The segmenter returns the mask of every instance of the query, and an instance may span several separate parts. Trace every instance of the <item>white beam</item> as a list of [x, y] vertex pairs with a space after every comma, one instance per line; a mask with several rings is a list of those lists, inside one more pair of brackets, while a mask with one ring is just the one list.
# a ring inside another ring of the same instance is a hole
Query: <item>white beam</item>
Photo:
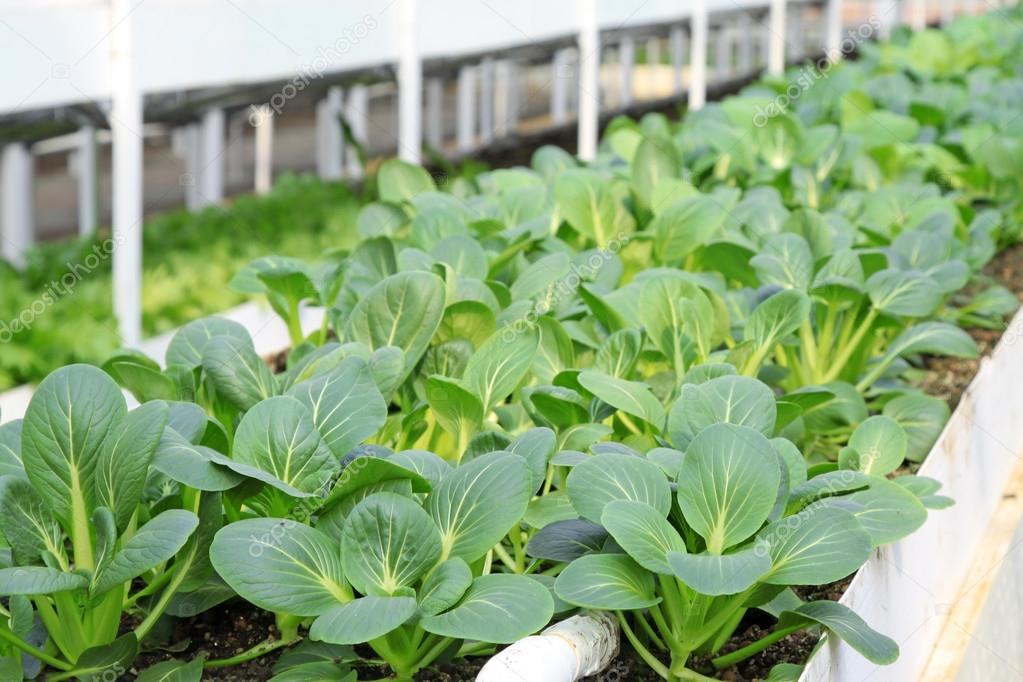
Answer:
[[461, 152], [471, 151], [475, 147], [476, 137], [476, 69], [471, 66], [462, 66], [459, 71], [457, 89], [456, 138], [457, 149]]
[[421, 159], [422, 135], [422, 64], [418, 50], [416, 14], [417, 0], [400, 0], [399, 15], [400, 58], [398, 79], [399, 91], [399, 154], [402, 159], [411, 163], [419, 163]]
[[354, 179], [359, 179], [363, 177], [364, 171], [359, 156], [357, 146], [361, 146], [364, 151], [368, 143], [369, 121], [369, 92], [367, 86], [361, 84], [357, 84], [350, 87], [345, 104], [345, 118], [348, 124], [351, 135], [357, 145], [350, 145], [346, 146], [347, 156], [347, 177]]
[[129, 347], [137, 346], [141, 341], [142, 235], [143, 207], [143, 141], [142, 137], [143, 111], [142, 95], [137, 86], [133, 48], [134, 1], [130, 0], [112, 0], [110, 17], [111, 27], [111, 69], [113, 92], [110, 120], [113, 151], [113, 227], [112, 231], [114, 312], [118, 322], [122, 342]]
[[342, 112], [342, 90], [338, 87], [332, 87], [327, 90], [326, 97], [317, 104], [316, 113], [317, 141], [317, 169], [319, 177], [329, 180], [338, 180], [342, 178], [343, 172], [343, 161], [344, 143], [340, 120]]
[[624, 107], [631, 105], [633, 98], [633, 79], [635, 60], [635, 43], [631, 36], [626, 35], [622, 37], [619, 47], [619, 106]]
[[274, 113], [269, 105], [261, 105], [253, 108], [250, 117], [250, 121], [255, 128], [254, 145], [254, 189], [257, 194], [266, 194], [271, 190], [273, 182], [273, 153]]
[[443, 79], [435, 77], [427, 80], [425, 92], [426, 100], [426, 139], [429, 146], [439, 151], [443, 150], [444, 138], [443, 101], [444, 89]]
[[768, 73], [777, 76], [783, 74], [785, 68], [786, 48], [786, 0], [770, 0], [770, 4], [768, 28]]
[[224, 185], [226, 121], [224, 109], [214, 108], [204, 112], [201, 120], [200, 157], [198, 180], [199, 201], [202, 206], [220, 204], [224, 197]]
[[0, 160], [0, 179], [2, 186], [0, 193], [0, 254], [4, 259], [18, 267], [24, 267], [26, 253], [33, 243], [34, 199], [33, 182], [34, 162], [31, 150], [27, 144], [22, 142], [12, 142], [3, 147], [2, 156]]
[[706, 75], [708, 32], [708, 17], [706, 0], [693, 0], [693, 7], [691, 19], [690, 72], [688, 102], [688, 109], [697, 110], [702, 108], [706, 102]]
[[97, 149], [96, 140], [96, 128], [91, 125], [85, 125], [79, 131], [79, 140], [77, 158], [78, 199], [79, 232], [80, 236], [89, 236], [95, 233], [99, 221], [98, 201], [99, 197]]
[[600, 100], [599, 81], [599, 71], [601, 58], [597, 17], [596, 0], [578, 0], [578, 8], [580, 16], [580, 27], [578, 39], [579, 57], [578, 133], [577, 152], [580, 159], [591, 162], [596, 156], [598, 137]]

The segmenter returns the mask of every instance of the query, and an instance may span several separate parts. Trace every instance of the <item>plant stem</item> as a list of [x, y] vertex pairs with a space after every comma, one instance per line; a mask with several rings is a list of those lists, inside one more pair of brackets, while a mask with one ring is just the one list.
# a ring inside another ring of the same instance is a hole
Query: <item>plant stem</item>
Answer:
[[805, 629], [806, 623], [776, 629], [768, 635], [744, 647], [725, 655], [717, 657], [711, 660], [711, 664], [718, 670], [732, 666], [752, 656], [766, 648], [775, 642], [794, 632]]
[[509, 570], [514, 571], [516, 570], [516, 565], [514, 560], [502, 546], [499, 544], [493, 547], [494, 553]]
[[832, 364], [830, 369], [823, 378], [825, 383], [836, 379], [842, 372], [848, 362], [871, 327], [879, 312], [875, 308], [871, 308], [852, 337], [841, 349], [841, 351]]
[[228, 658], [208, 660], [204, 662], [204, 668], [217, 668], [228, 667], [246, 662], [260, 657], [275, 650], [292, 644], [300, 639], [297, 637], [293, 639], [283, 639], [267, 640], [256, 645], [246, 651], [234, 656]]
[[451, 645], [451, 638], [442, 638], [432, 646], [425, 654], [420, 657], [417, 666], [419, 668], [425, 667], [429, 665]]
[[652, 669], [659, 675], [665, 679], [669, 679], [669, 673], [668, 668], [661, 663], [649, 650], [644, 647], [629, 625], [624, 613], [620, 611], [615, 612], [623, 631], [636, 652], [647, 664]]
[[64, 671], [69, 671], [74, 667], [68, 663], [55, 658], [41, 650], [25, 642], [5, 628], [0, 626], [0, 638], [22, 651], [54, 668]]
[[289, 304], [289, 312], [287, 324], [290, 338], [293, 348], [304, 342], [304, 337], [301, 326], [301, 321], [298, 301], [291, 301]]

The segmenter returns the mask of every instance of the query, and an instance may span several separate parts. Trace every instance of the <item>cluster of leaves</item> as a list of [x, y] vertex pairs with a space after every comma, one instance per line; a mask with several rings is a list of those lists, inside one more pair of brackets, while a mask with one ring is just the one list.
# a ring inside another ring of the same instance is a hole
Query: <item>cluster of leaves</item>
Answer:
[[[147, 336], [165, 332], [202, 316], [216, 313], [245, 300], [225, 284], [249, 260], [270, 251], [302, 257], [344, 247], [351, 233], [347, 228], [360, 204], [346, 187], [310, 178], [281, 177], [269, 195], [237, 197], [228, 208], [210, 208], [195, 214], [182, 210], [148, 219], [144, 228], [143, 327]], [[95, 238], [39, 245], [28, 252], [26, 268], [19, 270], [0, 260], [0, 341], [0, 391], [25, 383], [37, 383], [55, 369], [76, 362], [99, 363], [121, 345], [111, 307], [112, 298], [108, 234], [104, 231]]]
[[[164, 662], [144, 675], [197, 681], [204, 668], [229, 666], [286, 646], [275, 680], [354, 679], [353, 662], [385, 663], [400, 680], [441, 659], [487, 653], [580, 608], [614, 611], [634, 651], [666, 680], [691, 679], [733, 665], [797, 630], [824, 630], [879, 664], [895, 659], [898, 647], [839, 603], [801, 600], [798, 588], [828, 584], [855, 572], [877, 547], [910, 534], [950, 500], [937, 494], [938, 483], [902, 468], [927, 453], [949, 413], [945, 403], [912, 388], [913, 367], [923, 354], [974, 355], [974, 344], [956, 322], [999, 324], [1009, 306], [975, 274], [1013, 232], [1015, 209], [999, 182], [966, 191], [934, 182], [935, 160], [965, 151], [907, 124], [864, 84], [903, 71], [922, 81], [911, 38], [841, 67], [824, 83], [847, 84], [845, 94], [825, 97], [810, 89], [783, 114], [743, 127], [773, 85], [768, 83], [672, 124], [658, 116], [615, 121], [590, 166], [551, 146], [536, 151], [531, 166], [456, 178], [441, 192], [425, 170], [393, 159], [379, 168], [376, 200], [362, 207], [347, 242], [311, 263], [281, 255], [252, 260], [231, 282], [237, 293], [263, 296], [287, 324], [294, 344], [278, 372], [271, 370], [242, 326], [213, 316], [189, 323], [175, 335], [161, 364], [132, 351], [117, 351], [99, 370], [76, 364], [45, 379], [24, 420], [0, 426], [0, 506], [8, 548], [0, 556], [0, 663], [13, 679], [47, 665], [81, 680], [125, 666], [163, 618], [192, 616], [238, 596], [275, 615], [279, 636], [229, 659]], [[734, 652], [720, 653], [752, 608], [778, 620], [771, 634]], [[1001, 56], [1013, 53], [996, 21], [968, 20], [963, 33], [990, 24], [986, 48]], [[930, 73], [930, 84], [972, 77], [987, 61], [967, 62], [970, 72]], [[300, 314], [309, 305], [324, 309], [323, 326], [308, 334]], [[870, 100], [876, 126], [843, 117]], [[116, 386], [126, 388], [142, 406], [129, 412]], [[117, 638], [124, 614], [140, 625]]]

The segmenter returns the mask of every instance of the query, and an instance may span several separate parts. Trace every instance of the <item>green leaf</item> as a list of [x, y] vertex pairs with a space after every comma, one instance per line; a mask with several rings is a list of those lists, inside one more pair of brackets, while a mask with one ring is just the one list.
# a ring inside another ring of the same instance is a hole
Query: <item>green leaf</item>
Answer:
[[555, 182], [555, 196], [558, 210], [573, 229], [596, 242], [599, 247], [605, 247], [613, 237], [617, 236], [615, 223], [617, 214], [614, 196], [601, 176], [593, 170], [580, 168], [571, 168], [560, 173]]
[[217, 533], [210, 548], [210, 557], [218, 573], [241, 597], [266, 610], [301, 616], [317, 616], [350, 597], [345, 585], [338, 543], [323, 533], [291, 520], [257, 518], [239, 521], [226, 526]]
[[688, 524], [706, 540], [709, 551], [720, 554], [755, 534], [767, 519], [776, 501], [780, 484], [780, 470], [777, 457], [771, 444], [764, 435], [748, 427], [729, 424], [716, 424], [706, 428], [695, 437], [685, 453], [678, 479], [678, 503]]
[[653, 394], [649, 385], [645, 383], [616, 378], [594, 370], [584, 370], [578, 376], [578, 381], [586, 390], [594, 394], [597, 398], [618, 410], [643, 420], [659, 429], [664, 425], [665, 411], [659, 400]]
[[204, 660], [200, 657], [187, 662], [174, 660], [165, 661], [152, 666], [142, 671], [136, 679], [136, 682], [201, 682]]
[[438, 483], [426, 499], [425, 507], [440, 530], [443, 544], [442, 560], [456, 555], [469, 563], [478, 559], [499, 542], [524, 514], [531, 496], [531, 479], [528, 467], [523, 458], [506, 452], [492, 452], [478, 457], [451, 471]]
[[682, 262], [687, 256], [710, 241], [722, 228], [728, 215], [725, 207], [715, 198], [703, 194], [681, 198], [669, 204], [656, 216], [647, 229], [654, 234], [653, 253], [654, 257], [659, 263], [674, 264]]
[[672, 568], [668, 563], [669, 553], [686, 553], [685, 544], [681, 537], [664, 516], [648, 504], [629, 500], [616, 500], [605, 505], [602, 515], [602, 524], [620, 546], [639, 564], [648, 570], [667, 575], [672, 574]]
[[918, 271], [895, 269], [886, 269], [873, 274], [866, 282], [866, 290], [874, 307], [879, 311], [887, 314], [911, 317], [923, 317], [932, 314], [941, 302], [942, 290], [933, 279]]
[[809, 508], [824, 507], [832, 507], [846, 510], [852, 514], [869, 535], [874, 546], [879, 546], [893, 542], [912, 533], [924, 524], [927, 518], [927, 511], [921, 499], [900, 485], [886, 479], [878, 477], [871, 481], [868, 488], [847, 494], [828, 497], [814, 504]]
[[386, 596], [393, 595], [412, 585], [438, 562], [442, 550], [440, 536], [431, 518], [418, 503], [406, 497], [392, 493], [380, 492], [365, 498], [348, 514], [341, 536], [341, 549], [342, 563], [346, 579], [361, 593], [368, 595]]
[[659, 467], [651, 461], [630, 455], [607, 453], [590, 457], [572, 468], [567, 479], [567, 489], [573, 506], [581, 516], [595, 523], [600, 523], [606, 505], [617, 500], [630, 500], [647, 504], [665, 517], [671, 505], [671, 489], [667, 479]]
[[790, 289], [772, 295], [757, 306], [748, 319], [744, 331], [745, 338], [753, 340], [759, 352], [766, 356], [776, 343], [795, 331], [810, 315], [810, 298], [801, 291]]
[[771, 560], [766, 545], [759, 543], [731, 553], [722, 555], [709, 553], [693, 554], [674, 552], [668, 555], [670, 567], [676, 576], [689, 587], [701, 594], [714, 596], [736, 594], [744, 591], [752, 586], [771, 569]]
[[215, 462], [214, 458], [218, 453], [202, 445], [194, 445], [170, 427], [165, 429], [152, 461], [152, 467], [173, 480], [196, 489], [206, 491], [221, 491], [233, 488], [244, 480], [243, 476]]
[[81, 574], [65, 572], [53, 568], [37, 566], [25, 566], [23, 567], [0, 568], [0, 595], [6, 596], [19, 595], [31, 596], [58, 593], [88, 587], [88, 580]]
[[869, 474], [883, 477], [897, 469], [905, 459], [907, 444], [906, 434], [898, 423], [888, 417], [875, 415], [862, 422], [851, 434], [848, 444], [856, 453], [854, 465], [850, 467]]
[[808, 242], [801, 236], [794, 234], [777, 234], [769, 237], [757, 255], [752, 258], [750, 262], [754, 267], [762, 284], [775, 285], [788, 289], [807, 290], [813, 277], [814, 269], [813, 257]]
[[602, 526], [580, 519], [574, 518], [574, 513], [572, 518], [554, 521], [543, 526], [530, 540], [527, 546], [527, 554], [532, 557], [560, 562], [569, 562], [585, 554], [600, 551], [608, 537], [608, 532]]
[[950, 415], [948, 404], [942, 399], [921, 394], [906, 394], [895, 398], [887, 402], [882, 410], [882, 414], [896, 421], [907, 434], [907, 459], [916, 462], [922, 461], [930, 451], [940, 434]]
[[951, 324], [939, 322], [925, 322], [913, 326], [899, 334], [889, 345], [886, 358], [894, 358], [899, 356], [922, 353], [963, 358], [974, 358], [978, 356], [976, 344], [966, 332]]
[[528, 327], [521, 329], [514, 327], [505, 327], [492, 336], [470, 358], [463, 374], [463, 383], [479, 397], [484, 408], [484, 414], [488, 413], [500, 402], [510, 394], [526, 375], [532, 363], [539, 344], [539, 335], [534, 328]]
[[525, 459], [529, 467], [531, 475], [531, 491], [534, 493], [538, 491], [545, 481], [549, 462], [557, 448], [557, 436], [551, 429], [544, 427], [530, 429], [523, 433], [508, 447], [508, 451], [521, 456]]
[[438, 343], [460, 338], [469, 340], [478, 349], [494, 332], [496, 328], [496, 317], [490, 307], [484, 303], [476, 300], [461, 300], [446, 307], [440, 327], [437, 332], [436, 339]]
[[727, 375], [711, 379], [700, 384], [683, 384], [679, 398], [673, 406], [668, 417], [668, 434], [676, 447], [686, 448], [694, 436], [713, 424], [726, 423], [749, 427], [767, 436], [774, 433], [777, 416], [777, 406], [773, 392], [766, 384], [750, 377]]
[[392, 597], [384, 596], [366, 596], [331, 608], [320, 615], [313, 623], [309, 632], [311, 639], [336, 644], [360, 644], [383, 636], [405, 623], [415, 615], [417, 608], [416, 599], [405, 596]]
[[810, 507], [797, 514], [770, 523], [757, 537], [769, 543], [773, 566], [770, 573], [763, 578], [764, 582], [779, 585], [819, 585], [842, 579], [856, 570], [868, 559], [872, 548], [871, 537], [852, 514], [844, 510], [827, 507]]
[[22, 432], [22, 456], [27, 477], [70, 534], [87, 534], [87, 525], [95, 495], [95, 472], [106, 439], [127, 413], [125, 400], [115, 382], [99, 369], [84, 365], [70, 365], [54, 372], [41, 382], [33, 396], [27, 409]]
[[140, 528], [114, 556], [110, 563], [100, 570], [95, 577], [92, 593], [98, 595], [129, 581], [173, 558], [183, 546], [198, 526], [200, 520], [190, 511], [172, 509], [160, 513]]
[[168, 420], [169, 406], [161, 401], [154, 401], [143, 405], [129, 413], [106, 440], [99, 456], [95, 472], [97, 503], [108, 508], [113, 512], [118, 529], [125, 529], [142, 496], [152, 459], [159, 444]]
[[[477, 431], [484, 418], [483, 406], [478, 397], [459, 382], [439, 375], [428, 377], [425, 384], [427, 401], [439, 423], [447, 432], [460, 439], [460, 442], [467, 444], [469, 440]], [[463, 455], [459, 451], [458, 456]]]
[[232, 451], [233, 459], [271, 474], [284, 483], [306, 493], [319, 492], [337, 468], [337, 461], [322, 441], [310, 412], [303, 403], [290, 396], [279, 396], [262, 401], [251, 408], [242, 418], [237, 428]]
[[381, 281], [360, 298], [348, 319], [344, 335], [346, 339], [362, 343], [372, 350], [387, 346], [397, 346], [405, 352], [405, 377], [412, 371], [427, 349], [442, 320], [445, 306], [444, 282], [434, 274], [414, 271], [394, 274]]
[[554, 612], [554, 601], [548, 589], [528, 576], [501, 574], [491, 574], [475, 578], [468, 590], [456, 606], [443, 613], [422, 618], [419, 625], [428, 632], [454, 638], [502, 644], [511, 643], [535, 632], [546, 626]]
[[167, 367], [178, 365], [193, 369], [201, 366], [207, 344], [214, 336], [228, 336], [251, 345], [251, 339], [246, 328], [237, 322], [217, 317], [207, 317], [186, 324], [175, 334], [168, 346], [165, 358]]
[[373, 379], [370, 369], [362, 359], [350, 357], [343, 360], [338, 367], [329, 373], [298, 384], [288, 391], [287, 395], [295, 398], [309, 409], [313, 421], [327, 447], [338, 458], [342, 458], [354, 447], [372, 435], [384, 425], [387, 415], [387, 406]]
[[392, 158], [384, 162], [379, 168], [376, 179], [379, 196], [384, 201], [394, 203], [400, 203], [408, 201], [421, 193], [434, 190], [435, 186], [428, 172], [420, 166], [406, 162], [396, 158]]
[[202, 360], [202, 368], [209, 378], [217, 393], [238, 409], [244, 411], [249, 409], [257, 403], [272, 396], [277, 393], [276, 381], [265, 362], [258, 356], [249, 340], [242, 340], [229, 336], [215, 336], [206, 344]]
[[0, 425], [0, 476], [10, 475], [25, 476], [21, 456], [21, 442], [22, 420], [17, 420]]
[[631, 162], [632, 168], [632, 185], [641, 206], [650, 209], [652, 204], [655, 188], [663, 181], [680, 177], [681, 162], [679, 156], [670, 139], [645, 138], [639, 145]]
[[654, 576], [628, 556], [612, 554], [593, 554], [578, 558], [561, 571], [555, 582], [555, 592], [561, 600], [586, 608], [609, 610], [628, 610], [648, 608], [660, 602], [660, 598], [655, 596]]
[[82, 682], [95, 682], [111, 676], [119, 676], [130, 667], [138, 654], [139, 648], [138, 640], [132, 631], [107, 644], [88, 648], [81, 654], [75, 664], [74, 675]]
[[3, 476], [0, 480], [0, 515], [5, 520], [0, 530], [13, 551], [16, 561], [20, 564], [40, 563], [44, 552], [60, 557], [63, 551], [64, 533], [51, 512], [50, 508], [27, 480], [19, 477]]
[[473, 575], [467, 563], [459, 557], [452, 557], [439, 565], [433, 570], [424, 582], [419, 592], [419, 609], [421, 613], [428, 615], [435, 615], [446, 610], [458, 602], [469, 588], [473, 580]]
[[839, 637], [868, 660], [878, 665], [887, 665], [892, 663], [898, 658], [899, 648], [895, 641], [873, 630], [853, 611], [840, 603], [828, 600], [821, 600], [804, 604], [792, 611], [783, 613], [783, 618], [793, 617], [819, 623]]

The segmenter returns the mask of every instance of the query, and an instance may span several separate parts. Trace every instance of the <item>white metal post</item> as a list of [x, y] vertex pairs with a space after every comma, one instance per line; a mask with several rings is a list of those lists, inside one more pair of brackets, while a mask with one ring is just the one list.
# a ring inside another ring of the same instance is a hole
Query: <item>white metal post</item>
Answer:
[[402, 159], [411, 163], [419, 163], [421, 159], [422, 133], [422, 67], [417, 42], [416, 5], [418, 0], [400, 0], [399, 11], [400, 60], [399, 65], [399, 154]]
[[77, 159], [79, 234], [83, 236], [89, 236], [95, 233], [98, 225], [98, 170], [96, 136], [96, 127], [91, 125], [84, 125], [79, 131], [79, 141]]
[[579, 60], [578, 130], [577, 151], [579, 158], [585, 161], [592, 161], [596, 156], [598, 137], [600, 100], [599, 84], [600, 50], [596, 0], [578, 0], [578, 9], [580, 16], [580, 29], [578, 38]]
[[878, 22], [878, 37], [883, 40], [889, 38], [892, 28], [899, 22], [901, 11], [900, 0], [875, 0], [874, 5], [874, 14]]
[[176, 130], [175, 134], [180, 150], [180, 154], [183, 158], [185, 163], [185, 172], [182, 178], [184, 188], [186, 208], [193, 211], [198, 210], [202, 205], [199, 196], [199, 177], [201, 173], [201, 161], [200, 128], [198, 124], [192, 123]]
[[910, 23], [913, 30], [923, 30], [927, 24], [927, 4], [926, 0], [912, 0], [910, 9], [911, 13]]
[[480, 78], [480, 113], [479, 117], [480, 129], [480, 136], [484, 144], [488, 144], [493, 141], [494, 136], [495, 118], [494, 109], [496, 69], [493, 59], [487, 58], [479, 64]]
[[843, 27], [842, 16], [842, 0], [827, 0], [825, 19], [826, 24], [825, 33], [826, 38], [825, 45], [827, 57], [833, 61], [838, 61], [842, 56], [842, 31]]
[[723, 80], [729, 76], [731, 69], [731, 27], [726, 23], [722, 23], [717, 31], [715, 47], [715, 73], [717, 78]]
[[741, 12], [737, 19], [736, 30], [737, 34], [736, 38], [738, 45], [737, 66], [739, 71], [744, 74], [749, 73], [753, 67], [753, 38], [751, 30], [751, 20], [749, 16], [746, 12]]
[[13, 142], [4, 146], [0, 163], [0, 179], [2, 183], [0, 194], [0, 248], [0, 254], [4, 259], [18, 267], [24, 266], [26, 252], [33, 242], [34, 200], [33, 184], [34, 164], [32, 153], [28, 144], [21, 142]]
[[689, 109], [698, 110], [702, 108], [706, 101], [706, 75], [708, 32], [708, 17], [706, 0], [693, 0], [693, 7], [691, 19], [691, 47], [688, 104]]
[[476, 68], [469, 66], [462, 66], [459, 71], [457, 89], [456, 138], [457, 149], [461, 152], [471, 151], [475, 147], [476, 133]]
[[785, 52], [789, 60], [796, 60], [801, 58], [805, 49], [804, 45], [805, 39], [802, 29], [802, 5], [798, 4], [793, 4], [792, 11], [787, 13], [785, 25]]
[[569, 85], [571, 75], [570, 50], [563, 48], [555, 51], [552, 57], [551, 70], [551, 100], [550, 107], [553, 123], [557, 125], [564, 124], [568, 119], [568, 111]]
[[113, 218], [112, 240], [114, 313], [118, 321], [122, 342], [129, 347], [138, 345], [141, 341], [142, 246], [143, 186], [142, 94], [137, 87], [133, 51], [133, 2], [129, 0], [112, 0], [110, 20], [111, 26], [111, 59], [112, 108], [109, 122], [112, 134]]
[[343, 164], [344, 142], [340, 120], [343, 104], [343, 94], [341, 88], [335, 86], [328, 89], [325, 97], [317, 106], [316, 115], [318, 148], [317, 149], [317, 163], [318, 173], [321, 178], [332, 180], [340, 180], [343, 175]]
[[675, 94], [681, 94], [683, 87], [683, 71], [685, 64], [686, 38], [686, 34], [682, 26], [675, 26], [671, 27], [669, 37], [673, 78], [673, 86]]
[[770, 5], [768, 31], [768, 73], [776, 76], [784, 73], [786, 53], [785, 48], [786, 16], [786, 0], [771, 0]]
[[271, 190], [273, 181], [273, 153], [274, 113], [269, 105], [261, 105], [252, 109], [250, 120], [255, 127], [254, 146], [254, 188], [256, 193], [261, 195], [267, 193]]
[[[348, 123], [352, 139], [364, 148], [368, 145], [369, 92], [366, 85], [356, 84], [349, 89], [345, 104], [345, 118]], [[358, 153], [356, 144], [346, 146], [347, 154], [347, 170], [346, 174], [350, 179], [362, 179], [364, 171]]]
[[198, 178], [199, 200], [202, 205], [215, 205], [222, 202], [224, 195], [224, 170], [225, 166], [224, 151], [226, 129], [225, 110], [218, 108], [206, 110], [202, 117], [200, 147], [200, 162]]
[[661, 42], [659, 37], [652, 37], [647, 39], [645, 46], [646, 50], [646, 64], [651, 65], [659, 65], [661, 62]]
[[940, 0], [940, 21], [942, 26], [949, 24], [954, 19], [957, 2], [954, 0]]
[[512, 107], [514, 98], [511, 91], [513, 87], [512, 66], [510, 60], [501, 60], [495, 63], [494, 78], [494, 133], [496, 137], [506, 137], [511, 129]]
[[634, 39], [627, 35], [622, 37], [619, 47], [619, 106], [624, 107], [631, 105], [633, 97], [633, 77], [635, 61], [635, 46]]
[[247, 126], [244, 115], [228, 116], [227, 130], [228, 130], [225, 154], [226, 169], [225, 182], [225, 188], [238, 187], [246, 183], [245, 162], [245, 138]]
[[443, 79], [434, 77], [427, 80], [425, 89], [426, 105], [426, 140], [428, 145], [437, 150], [442, 150], [444, 139], [443, 116]]

